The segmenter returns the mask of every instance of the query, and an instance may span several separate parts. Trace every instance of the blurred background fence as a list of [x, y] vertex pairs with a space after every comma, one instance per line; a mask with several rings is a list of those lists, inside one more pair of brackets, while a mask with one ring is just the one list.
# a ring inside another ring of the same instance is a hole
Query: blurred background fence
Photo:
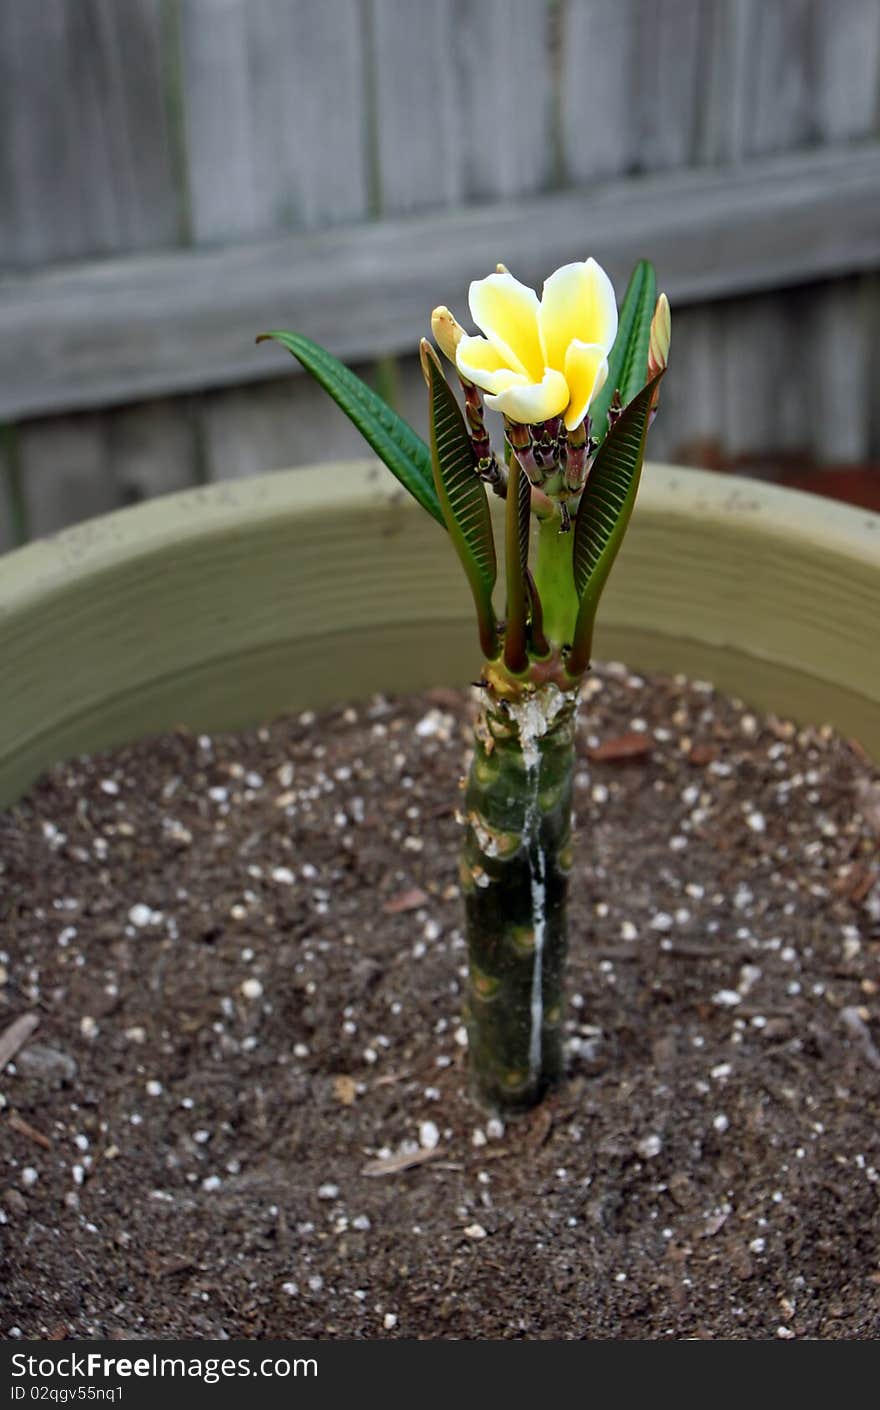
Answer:
[[362, 441], [282, 352], [252, 340], [263, 327], [297, 327], [357, 367], [418, 426], [424, 427], [422, 384], [413, 352], [435, 302], [448, 302], [464, 319], [467, 283], [502, 261], [537, 286], [558, 263], [595, 254], [621, 287], [634, 259], [649, 254], [674, 305], [674, 363], [651, 444], [654, 457], [781, 475], [804, 466], [866, 463], [880, 459], [880, 12], [879, 0], [0, 0], [0, 549], [125, 503], [194, 484], [363, 452]]

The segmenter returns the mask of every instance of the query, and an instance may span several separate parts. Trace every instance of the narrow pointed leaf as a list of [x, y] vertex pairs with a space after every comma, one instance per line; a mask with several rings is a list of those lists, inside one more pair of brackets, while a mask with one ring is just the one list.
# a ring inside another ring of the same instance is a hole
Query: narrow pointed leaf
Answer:
[[600, 597], [624, 537], [634, 506], [644, 456], [653, 392], [663, 373], [659, 373], [628, 405], [602, 445], [591, 468], [574, 527], [573, 562], [575, 585], [580, 603], [568, 665], [571, 674], [579, 674], [588, 665], [594, 621]]
[[591, 406], [592, 434], [601, 442], [606, 435], [608, 409], [615, 391], [619, 389], [622, 403], [626, 407], [639, 392], [646, 381], [650, 328], [657, 297], [655, 272], [650, 262], [642, 260], [635, 266], [619, 313], [618, 332], [609, 357], [609, 371], [605, 384]]
[[291, 352], [329, 394], [361, 433], [370, 446], [409, 493], [440, 523], [445, 523], [433, 482], [430, 450], [426, 444], [398, 414], [358, 376], [327, 351], [304, 336], [293, 332], [273, 331], [260, 336], [256, 341], [274, 340]]
[[492, 591], [497, 577], [497, 566], [488, 499], [482, 482], [476, 473], [472, 445], [461, 410], [435, 356], [426, 355], [423, 362], [429, 383], [429, 410], [432, 464], [435, 490], [444, 520], [467, 576], [477, 611], [481, 645], [488, 659], [494, 659], [498, 650], [497, 626], [492, 601]]
[[514, 454], [510, 459], [506, 508], [505, 545], [506, 555], [507, 617], [504, 646], [505, 665], [513, 672], [522, 672], [527, 664], [526, 628], [528, 609], [528, 596], [526, 583], [530, 522], [531, 484]]

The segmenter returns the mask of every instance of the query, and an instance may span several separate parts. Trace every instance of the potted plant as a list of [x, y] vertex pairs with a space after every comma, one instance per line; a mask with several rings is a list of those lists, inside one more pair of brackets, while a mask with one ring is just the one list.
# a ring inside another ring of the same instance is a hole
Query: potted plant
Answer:
[[[438, 344], [457, 372], [465, 405], [462, 412], [431, 343], [422, 339], [421, 356], [430, 407], [430, 453], [406, 424], [331, 355], [295, 333], [271, 333], [318, 378], [417, 502], [446, 528], [472, 591], [484, 661], [479, 682], [483, 692], [465, 798], [466, 832], [459, 871], [466, 912], [470, 975], [467, 1008], [472, 1087], [479, 1101], [498, 1110], [533, 1106], [562, 1072], [563, 987], [577, 700], [590, 660], [598, 603], [632, 514], [650, 425], [671, 346], [669, 306], [647, 261], [636, 266], [618, 316], [615, 290], [593, 258], [558, 269], [545, 283], [541, 299], [503, 266], [470, 286], [470, 311], [482, 334], [470, 337], [444, 305], [435, 309], [431, 323]], [[504, 620], [499, 620], [493, 600], [498, 558], [486, 487], [506, 503], [503, 541], [506, 576]], [[504, 455], [493, 449], [484, 423], [483, 399], [504, 420]]]
[[[729, 851], [713, 854], [728, 897], [730, 928], [675, 949], [672, 917], [647, 896], [639, 941], [609, 935], [613, 881], [587, 906], [583, 874], [574, 894], [578, 934], [604, 928], [604, 947], [572, 946], [586, 1009], [573, 1008], [570, 1082], [503, 1136], [463, 1097], [449, 1017], [455, 935], [446, 930], [432, 959], [434, 983], [421, 984], [405, 912], [386, 889], [370, 899], [373, 954], [359, 954], [364, 929], [310, 943], [320, 915], [293, 886], [287, 819], [267, 795], [263, 837], [277, 875], [254, 880], [256, 913], [227, 892], [228, 853], [219, 848], [204, 894], [177, 872], [189, 900], [168, 896], [149, 859], [179, 845], [163, 835], [181, 752], [191, 751], [193, 818], [206, 806], [208, 742], [168, 735], [155, 746], [169, 764], [152, 814], [153, 842], [119, 830], [138, 791], [119, 797], [112, 757], [91, 764], [74, 756], [173, 730], [233, 730], [292, 711], [476, 678], [470, 592], [440, 527], [373, 461], [300, 471], [189, 492], [94, 521], [0, 559], [0, 801], [11, 804], [54, 760], [72, 760], [8, 817], [0, 874], [5, 920], [0, 1040], [19, 1049], [3, 1075], [12, 1162], [0, 1209], [29, 1228], [9, 1288], [30, 1290], [24, 1331], [46, 1336], [62, 1315], [77, 1334], [254, 1335], [617, 1335], [863, 1335], [871, 1326], [871, 1240], [852, 1233], [876, 1206], [872, 1140], [877, 1052], [871, 1036], [871, 950], [840, 925], [850, 901], [815, 899], [839, 879], [817, 865], [808, 878], [809, 933], [740, 937]], [[870, 515], [770, 487], [648, 464], [627, 541], [603, 599], [595, 651], [646, 672], [680, 671], [715, 683], [761, 709], [836, 728], [880, 756], [880, 695], [875, 652], [878, 523]], [[384, 970], [412, 978], [395, 1056], [344, 1050], [334, 1024]], [[66, 873], [53, 806], [65, 793], [85, 856], [110, 837], [118, 893], [109, 912], [99, 867], [83, 904], [84, 862], [73, 854]], [[704, 880], [664, 844], [661, 863], [632, 826], [616, 835], [614, 866], [645, 891], [644, 871], [687, 874], [695, 896]], [[830, 826], [863, 902], [872, 867], [845, 815], [858, 798], [846, 790], [835, 822], [817, 815], [800, 840], [814, 848]], [[423, 857], [437, 908], [455, 873], [451, 821], [442, 858]], [[293, 723], [318, 784], [323, 721]], [[582, 874], [609, 840], [590, 793], [586, 809], [600, 824], [576, 858]], [[54, 1257], [83, 1239], [91, 1251], [71, 1286]], [[793, 998], [790, 941], [803, 944], [810, 991]], [[774, 1010], [758, 1007], [753, 942], [773, 983]], [[343, 837], [326, 839], [327, 873], [345, 882]], [[845, 765], [844, 790], [864, 765], [840, 743], [828, 760]], [[198, 1077], [205, 1107], [223, 1095], [210, 1127], [188, 1104]], [[794, 726], [763, 722], [770, 749], [787, 748]], [[504, 542], [508, 501], [491, 497], [496, 541]], [[653, 780], [661, 783], [677, 738], [658, 750]], [[688, 793], [714, 767], [692, 756]], [[142, 779], [154, 772], [154, 745], [139, 745]], [[578, 769], [598, 763], [587, 728]], [[387, 790], [389, 812], [405, 813], [408, 798]], [[645, 791], [631, 765], [627, 800]], [[177, 904], [186, 908], [186, 929], [172, 930]], [[661, 700], [680, 687], [649, 681]], [[752, 717], [730, 705], [735, 728]], [[248, 877], [253, 850], [235, 861]], [[386, 828], [381, 802], [370, 828]]]

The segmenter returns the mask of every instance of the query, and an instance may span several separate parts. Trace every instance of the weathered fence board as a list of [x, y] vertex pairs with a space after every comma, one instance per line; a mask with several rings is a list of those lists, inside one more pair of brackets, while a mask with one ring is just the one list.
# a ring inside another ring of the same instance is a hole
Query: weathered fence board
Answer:
[[876, 275], [837, 282], [812, 291], [807, 347], [813, 351], [807, 365], [812, 373], [808, 394], [810, 415], [809, 433], [804, 441], [818, 458], [835, 462], [857, 461], [880, 456], [880, 438], [872, 429], [872, 409], [876, 406], [880, 384], [880, 358], [876, 355], [880, 328], [878, 299], [880, 280]]
[[0, 554], [16, 545], [20, 536], [16, 531], [15, 518], [12, 501], [12, 468], [10, 458], [8, 437], [0, 437]]
[[847, 0], [846, 4], [820, 4], [816, 10], [818, 71], [815, 95], [817, 130], [820, 137], [829, 142], [870, 136], [880, 125], [880, 4], [875, 0]]
[[[636, 80], [628, 99], [634, 112], [631, 160], [636, 169], [652, 171], [683, 167], [693, 163], [695, 140], [701, 116], [701, 66], [695, 60], [701, 50], [702, 33], [707, 19], [705, 0], [657, 0], [651, 4], [641, 4], [636, 32]], [[589, 91], [584, 93], [584, 109], [589, 109]]]
[[431, 5], [413, 5], [410, 0], [371, 0], [371, 40], [372, 98], [375, 116], [375, 205], [378, 212], [404, 213], [457, 205], [464, 200], [462, 141], [464, 134], [456, 102], [458, 83], [452, 59], [454, 52], [454, 0], [432, 0]]
[[175, 244], [178, 238], [180, 214], [163, 92], [160, 7], [156, 0], [38, 0], [3, 0], [0, 19], [0, 267], [12, 267]]
[[207, 394], [201, 399], [206, 462], [211, 480], [257, 475], [267, 470], [344, 458], [357, 458], [367, 453], [361, 436], [321, 389], [304, 377], [294, 376], [294, 362], [289, 358], [289, 367], [274, 370], [290, 373], [286, 378], [256, 386]]
[[563, 174], [566, 183], [583, 183], [598, 177], [611, 177], [628, 170], [634, 161], [631, 116], [631, 94], [636, 71], [638, 0], [568, 0], [562, 11], [560, 40], [560, 137]]
[[634, 260], [650, 249], [671, 297], [682, 305], [876, 268], [880, 259], [880, 226], [876, 219], [880, 143], [839, 152], [798, 153], [726, 171], [687, 171], [623, 181], [520, 203], [493, 203], [431, 216], [214, 250], [137, 257], [6, 281], [0, 292], [0, 417], [12, 417], [277, 376], [270, 349], [254, 350], [251, 337], [262, 326], [294, 325], [352, 361], [415, 347], [438, 291], [462, 290], [501, 256], [526, 280], [540, 280], [550, 268], [593, 250], [618, 280], [625, 277]]
[[25, 517], [30, 536], [35, 537], [54, 532], [69, 524], [119, 507], [122, 500], [108, 460], [105, 421], [99, 414], [82, 414], [38, 420], [19, 429], [17, 450]]
[[[181, 0], [181, 45], [187, 136], [191, 159], [191, 211], [195, 238], [208, 244], [285, 229], [308, 230], [365, 218], [370, 200], [370, 162], [364, 41], [366, 27], [357, 0], [325, 0], [293, 5], [287, 0]], [[270, 464], [297, 463], [296, 422], [311, 429], [300, 441], [318, 444], [325, 399], [318, 389], [303, 380], [295, 395], [280, 396], [273, 387], [209, 393], [200, 398], [197, 411], [208, 479], [254, 473]], [[235, 332], [243, 356], [267, 369], [269, 364], [252, 345], [258, 327], [283, 321], [285, 280], [281, 277], [276, 300], [269, 291], [258, 320], [238, 319]], [[325, 455], [345, 454], [351, 438], [332, 429], [326, 438]]]
[[190, 398], [160, 400], [112, 410], [104, 415], [107, 457], [120, 501], [130, 503], [189, 487], [199, 479], [200, 450], [196, 414]]
[[547, 7], [530, 0], [457, 0], [455, 15], [455, 47], [446, 78], [451, 81], [462, 128], [462, 180], [465, 198], [470, 201], [526, 195], [546, 189], [554, 179], [553, 93]]
[[181, 73], [189, 167], [190, 209], [194, 239], [212, 242], [363, 218], [367, 210], [367, 165], [363, 130], [364, 86], [358, 0], [314, 0], [293, 4], [288, 0], [180, 0]]

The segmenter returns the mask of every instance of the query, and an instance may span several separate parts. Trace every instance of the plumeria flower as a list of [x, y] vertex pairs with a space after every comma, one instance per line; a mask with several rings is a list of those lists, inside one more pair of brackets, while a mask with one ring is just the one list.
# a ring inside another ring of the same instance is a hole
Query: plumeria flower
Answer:
[[567, 430], [578, 427], [608, 376], [608, 357], [617, 333], [618, 316], [614, 291], [608, 276], [593, 258], [561, 267], [544, 282], [542, 298], [503, 269], [469, 285], [469, 305], [472, 318], [485, 336], [468, 336], [445, 309], [434, 310], [435, 335], [440, 324], [447, 333], [445, 351], [453, 357], [461, 375], [486, 393], [486, 404], [516, 423], [536, 424], [563, 414]]

